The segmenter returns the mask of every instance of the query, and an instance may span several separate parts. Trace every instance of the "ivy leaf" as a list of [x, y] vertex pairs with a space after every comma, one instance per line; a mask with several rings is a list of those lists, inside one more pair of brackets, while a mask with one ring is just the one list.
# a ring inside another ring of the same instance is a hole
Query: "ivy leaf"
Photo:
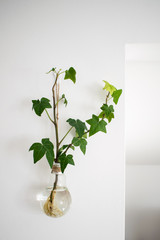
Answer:
[[62, 174], [66, 168], [68, 164], [75, 165], [73, 160], [73, 156], [71, 154], [67, 155], [64, 153], [63, 154], [59, 156], [60, 163]]
[[33, 155], [34, 163], [38, 162], [45, 154], [46, 151], [44, 147], [41, 143], [36, 143], [32, 144], [32, 145], [29, 150], [30, 151], [34, 150], [33, 151]]
[[42, 139], [42, 143], [46, 151], [46, 157], [51, 168], [52, 168], [54, 160], [54, 147], [52, 143], [52, 142], [49, 141], [49, 138], [44, 138], [46, 139]]
[[107, 91], [112, 95], [114, 91], [118, 90], [114, 87], [114, 86], [110, 84], [106, 81], [102, 81], [106, 84], [105, 85], [103, 89]]
[[87, 141], [85, 139], [81, 139], [80, 148], [84, 155], [85, 155], [86, 151], [86, 149]]
[[100, 108], [104, 111], [99, 115], [99, 117], [103, 117], [107, 118], [110, 123], [113, 117], [114, 119], [114, 113], [113, 115], [114, 110], [113, 105], [108, 106], [107, 104], [102, 104], [104, 105]]
[[99, 116], [97, 116], [93, 114], [91, 119], [87, 120], [86, 122], [90, 125], [89, 136], [91, 136], [100, 131], [106, 133], [106, 127], [107, 123], [103, 120], [100, 120], [100, 122], [98, 117]]
[[118, 103], [119, 97], [120, 97], [122, 93], [122, 89], [120, 89], [115, 91], [114, 91], [112, 95], [113, 99], [113, 101], [116, 105]]
[[72, 144], [75, 146], [80, 146], [80, 138], [76, 137], [74, 137], [72, 141]]
[[86, 132], [83, 136], [83, 138], [87, 139], [87, 134]]
[[64, 103], [66, 107], [68, 103], [68, 102], [65, 96], [65, 94], [63, 94], [62, 97], [63, 100], [64, 98]]
[[71, 149], [74, 150], [75, 150], [75, 147], [74, 146], [70, 146]]
[[[59, 150], [58, 155], [59, 157], [62, 153], [64, 149], [65, 150], [69, 145], [70, 144], [65, 144], [67, 145], [63, 145]], [[74, 150], [75, 150], [74, 146], [70, 146], [71, 149]]]
[[35, 112], [38, 116], [42, 116], [41, 115], [45, 109], [46, 108], [52, 108], [52, 107], [49, 102], [50, 102], [50, 100], [46, 98], [42, 97], [44, 98], [41, 98], [41, 100], [32, 100], [33, 105], [32, 108], [32, 110], [33, 108]]
[[114, 111], [113, 105], [108, 106], [107, 104], [102, 104], [104, 105], [100, 108], [103, 110], [107, 117], [109, 116], [111, 112], [115, 112]]
[[72, 144], [75, 146], [80, 146], [80, 148], [84, 155], [86, 152], [86, 148], [87, 142], [84, 138], [80, 138], [74, 137], [72, 141]]
[[76, 72], [74, 68], [72, 67], [70, 67], [68, 71], [67, 69], [65, 72], [65, 76], [64, 79], [71, 79], [73, 82], [74, 84], [76, 81]]
[[81, 138], [84, 134], [85, 128], [87, 131], [87, 128], [85, 124], [85, 123], [78, 119], [77, 120], [69, 118], [67, 121], [71, 126], [75, 127], [76, 131], [77, 132], [79, 137]]
[[52, 68], [51, 70], [46, 73], [47, 74], [51, 73], [49, 72], [54, 72], [56, 68]]
[[51, 168], [52, 168], [54, 159], [54, 147], [52, 143], [52, 142], [49, 141], [49, 138], [46, 138], [42, 139], [41, 143], [36, 143], [32, 144], [32, 145], [29, 150], [29, 151], [33, 150], [33, 155], [34, 163], [36, 163], [38, 161], [46, 154], [46, 157]]

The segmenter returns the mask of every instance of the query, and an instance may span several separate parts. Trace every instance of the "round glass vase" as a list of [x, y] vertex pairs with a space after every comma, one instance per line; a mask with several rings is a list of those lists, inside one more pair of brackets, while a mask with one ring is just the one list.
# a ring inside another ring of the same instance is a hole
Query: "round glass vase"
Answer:
[[66, 179], [65, 175], [61, 172], [60, 165], [59, 163], [54, 163], [51, 174], [50, 182], [48, 186], [46, 187], [45, 191], [42, 192], [40, 202], [41, 207], [44, 212], [47, 216], [54, 217], [54, 218], [63, 216], [69, 209], [71, 202], [71, 196], [66, 186]]

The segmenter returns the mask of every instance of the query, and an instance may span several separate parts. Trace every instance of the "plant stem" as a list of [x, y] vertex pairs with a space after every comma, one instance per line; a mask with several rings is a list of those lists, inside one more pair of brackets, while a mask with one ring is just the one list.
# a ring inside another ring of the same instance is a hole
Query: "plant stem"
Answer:
[[60, 71], [59, 75], [65, 73], [65, 71], [61, 72]]
[[57, 159], [59, 147], [59, 142], [58, 127], [57, 121], [56, 110], [56, 104], [55, 95], [55, 91], [54, 87], [56, 86], [59, 74], [59, 71], [56, 75], [55, 83], [54, 84], [52, 88], [53, 98], [53, 113], [54, 121], [55, 125], [54, 123], [55, 128], [56, 138], [56, 157], [55, 161], [56, 163], [58, 159]]
[[106, 97], [106, 105], [110, 94], [109, 91]]
[[52, 191], [51, 190], [50, 199], [51, 204], [52, 203], [53, 197], [53, 193], [57, 186], [58, 178], [58, 174], [55, 174], [55, 180]]
[[71, 143], [70, 143], [64, 152], [65, 155], [66, 153], [73, 144]]
[[51, 118], [47, 110], [45, 108], [45, 111], [48, 117], [53, 124], [55, 124], [55, 123]]
[[114, 97], [111, 97], [107, 100], [109, 101]]
[[55, 181], [53, 186], [53, 190], [55, 190], [57, 185], [58, 179], [58, 174], [55, 174]]
[[74, 127], [71, 127], [61, 140], [59, 143], [59, 147], [62, 142], [66, 137], [72, 129]]
[[89, 132], [89, 130], [86, 130], [88, 131], [84, 132], [83, 136]]
[[[70, 143], [64, 152], [65, 155], [66, 153], [73, 144], [71, 143]], [[89, 130], [87, 130], [83, 135], [83, 136], [89, 132]], [[80, 138], [79, 136], [78, 138]]]
[[56, 105], [57, 107], [57, 104], [64, 98], [61, 98], [57, 101]]

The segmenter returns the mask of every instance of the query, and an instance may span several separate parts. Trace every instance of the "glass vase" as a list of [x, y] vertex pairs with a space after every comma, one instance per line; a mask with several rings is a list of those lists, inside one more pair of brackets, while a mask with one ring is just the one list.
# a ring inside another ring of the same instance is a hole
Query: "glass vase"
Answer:
[[71, 196], [66, 186], [66, 179], [65, 175], [61, 172], [60, 165], [59, 163], [54, 163], [51, 174], [51, 177], [49, 185], [46, 188], [41, 194], [40, 203], [42, 209], [47, 216], [54, 217], [54, 218], [63, 216], [69, 209], [71, 202]]

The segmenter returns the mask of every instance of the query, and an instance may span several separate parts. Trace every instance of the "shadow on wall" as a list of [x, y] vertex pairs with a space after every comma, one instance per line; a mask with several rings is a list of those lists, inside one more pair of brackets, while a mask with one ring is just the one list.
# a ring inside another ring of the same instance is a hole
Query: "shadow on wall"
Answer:
[[139, 209], [141, 210], [136, 209], [138, 210], [126, 211], [126, 240], [160, 240], [160, 209]]

